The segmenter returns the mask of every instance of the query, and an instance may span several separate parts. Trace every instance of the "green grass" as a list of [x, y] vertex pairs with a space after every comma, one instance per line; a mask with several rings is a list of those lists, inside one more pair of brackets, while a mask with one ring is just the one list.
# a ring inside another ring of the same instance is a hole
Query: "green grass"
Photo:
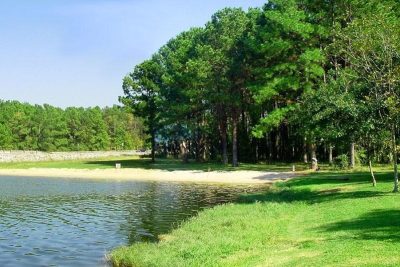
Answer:
[[[272, 171], [291, 171], [292, 169], [291, 164], [282, 163], [266, 164], [265, 163], [253, 164], [244, 163], [240, 164], [239, 168], [233, 168], [229, 165], [226, 165], [216, 162], [197, 163], [192, 161], [184, 165], [181, 160], [171, 159], [157, 159], [155, 163], [151, 163], [150, 159], [146, 158], [118, 157], [120, 158], [110, 158], [87, 160], [61, 161], [37, 162], [0, 163], [0, 169], [17, 169], [40, 168], [56, 168], [79, 169], [104, 169], [115, 168], [115, 163], [121, 163], [123, 168], [135, 168], [152, 169], [172, 171], [177, 170], [197, 170], [201, 171], [216, 170], [232, 171], [241, 170]], [[307, 165], [301, 163], [296, 164], [298, 170], [303, 170], [307, 168]]]
[[400, 262], [399, 246], [400, 242], [400, 195], [391, 193], [392, 187], [392, 176], [388, 169], [381, 167], [377, 173], [378, 187], [374, 188], [369, 183], [370, 178], [368, 173], [361, 170], [349, 173], [331, 172], [321, 172], [275, 185], [267, 192], [261, 194], [243, 196], [237, 203], [220, 206], [202, 212], [165, 237], [158, 243], [141, 243], [117, 249], [109, 255], [116, 266], [398, 266]]

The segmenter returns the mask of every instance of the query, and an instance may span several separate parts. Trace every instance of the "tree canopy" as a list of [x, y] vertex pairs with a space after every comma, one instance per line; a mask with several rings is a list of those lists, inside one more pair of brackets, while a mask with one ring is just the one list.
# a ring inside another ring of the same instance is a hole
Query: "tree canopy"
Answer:
[[190, 29], [178, 35], [162, 47], [148, 60], [138, 65], [124, 81], [124, 103], [133, 109], [138, 116], [142, 116], [153, 137], [153, 150], [165, 155], [181, 156], [185, 160], [193, 158], [199, 161], [214, 159], [237, 166], [239, 161], [295, 161], [315, 158], [332, 161], [333, 155], [351, 154], [351, 158], [355, 159], [354, 146], [358, 152], [358, 159], [362, 161], [393, 162], [397, 174], [397, 145], [399, 113], [400, 48], [399, 16], [400, 4], [396, 1], [358, 0], [334, 1], [270, 0], [262, 7], [245, 11], [239, 8], [226, 8], [214, 14], [204, 27]]

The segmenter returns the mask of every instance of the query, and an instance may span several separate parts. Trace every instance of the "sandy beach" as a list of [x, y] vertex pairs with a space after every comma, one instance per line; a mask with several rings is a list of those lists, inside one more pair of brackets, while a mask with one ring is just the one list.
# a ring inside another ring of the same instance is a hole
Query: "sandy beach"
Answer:
[[199, 171], [169, 171], [157, 170], [135, 169], [97, 169], [93, 170], [77, 169], [63, 169], [41, 168], [34, 168], [30, 169], [4, 169], [0, 170], [0, 176], [16, 176], [43, 177], [66, 178], [102, 179], [108, 179], [125, 181], [130, 180], [156, 181], [173, 182], [213, 183], [238, 184], [260, 184], [271, 183], [295, 177], [296, 173], [286, 172], [271, 172], [249, 171], [236, 171], [232, 172], [222, 171], [213, 171], [209, 172]]

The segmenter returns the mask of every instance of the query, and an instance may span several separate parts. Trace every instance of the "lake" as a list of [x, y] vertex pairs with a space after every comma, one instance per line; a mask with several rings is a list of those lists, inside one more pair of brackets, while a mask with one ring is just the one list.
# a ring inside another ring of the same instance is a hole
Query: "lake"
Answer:
[[183, 221], [205, 208], [232, 201], [245, 192], [253, 192], [261, 189], [253, 186], [231, 186], [179, 183], [169, 183], [126, 181], [42, 178], [16, 177], [0, 177], [0, 267], [14, 266], [108, 266], [104, 256], [115, 247], [141, 241], [156, 242], [158, 235], [167, 233]]

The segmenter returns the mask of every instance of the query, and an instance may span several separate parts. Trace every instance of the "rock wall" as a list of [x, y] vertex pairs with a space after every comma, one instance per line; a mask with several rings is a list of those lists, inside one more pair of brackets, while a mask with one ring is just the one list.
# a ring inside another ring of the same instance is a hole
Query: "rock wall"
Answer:
[[29, 162], [50, 161], [73, 160], [86, 159], [90, 159], [110, 157], [135, 156], [148, 155], [150, 152], [130, 151], [106, 151], [64, 152], [52, 152], [30, 151], [0, 151], [0, 163], [11, 162]]

